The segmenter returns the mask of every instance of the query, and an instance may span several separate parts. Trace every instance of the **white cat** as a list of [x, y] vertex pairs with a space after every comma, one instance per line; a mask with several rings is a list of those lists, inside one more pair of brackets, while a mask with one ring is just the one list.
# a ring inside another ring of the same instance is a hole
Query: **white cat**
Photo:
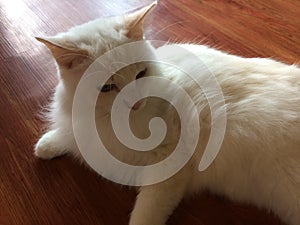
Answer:
[[[130, 122], [140, 138], [147, 137], [148, 120], [154, 115], [163, 117], [167, 124], [174, 127], [167, 135], [162, 145], [157, 147], [154, 151], [145, 154], [129, 151], [117, 141], [111, 126], [110, 113], [113, 101], [121, 89], [129, 83], [141, 77], [160, 76], [165, 77], [180, 85], [190, 94], [198, 108], [202, 110], [200, 114], [201, 128], [200, 142], [192, 159], [176, 174], [166, 181], [156, 184], [140, 187], [135, 206], [130, 219], [130, 225], [164, 225], [169, 216], [184, 196], [204, 190], [223, 195], [235, 201], [250, 203], [274, 211], [287, 225], [300, 225], [300, 69], [295, 65], [286, 65], [270, 59], [253, 58], [249, 59], [231, 55], [202, 45], [186, 44], [170, 44], [156, 49], [147, 43], [142, 50], [147, 54], [151, 54], [160, 59], [167, 59], [177, 65], [187, 65], [192, 69], [198, 66], [188, 55], [180, 55], [163, 50], [176, 45], [193, 53], [202, 61], [215, 76], [224, 94], [227, 113], [227, 124], [225, 137], [219, 155], [208, 169], [202, 172], [198, 172], [198, 166], [210, 133], [210, 112], [207, 101], [200, 88], [182, 72], [171, 67], [147, 62], [137, 63], [124, 68], [110, 78], [107, 83], [101, 90], [102, 99], [96, 104], [96, 124], [104, 143], [114, 156], [127, 163], [143, 165], [160, 161], [174, 149], [180, 128], [177, 115], [169, 103], [154, 98], [134, 106]], [[151, 11], [155, 3], [134, 13], [118, 17], [99, 19], [73, 28], [68, 31], [49, 38], [37, 38], [50, 49], [57, 62], [60, 80], [57, 86], [48, 116], [50, 123], [49, 131], [41, 137], [35, 148], [35, 153], [39, 158], [50, 159], [68, 152], [78, 158], [82, 157], [75, 141], [72, 123], [72, 107], [75, 90], [81, 77], [94, 60], [115, 47], [143, 39], [143, 31], [142, 27], [145, 16]], [[205, 77], [202, 73], [199, 78]], [[131, 52], [128, 57], [135, 53]]]

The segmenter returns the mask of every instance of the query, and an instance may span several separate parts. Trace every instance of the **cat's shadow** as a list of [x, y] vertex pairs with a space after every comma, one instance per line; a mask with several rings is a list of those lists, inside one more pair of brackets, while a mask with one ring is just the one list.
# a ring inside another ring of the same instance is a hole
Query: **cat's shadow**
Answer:
[[[44, 160], [36, 159], [35, 164], [35, 172], [39, 179], [41, 190], [47, 197], [47, 201], [50, 202], [49, 206], [59, 207], [58, 210], [63, 212], [65, 218], [76, 221], [76, 224], [94, 224], [92, 225], [115, 224], [124, 225], [128, 224], [130, 213], [133, 207], [135, 196], [135, 191], [132, 189], [122, 187], [104, 179], [86, 166], [74, 161], [71, 157], [65, 156], [49, 160]], [[82, 220], [82, 223], [77, 222]], [[87, 217], [89, 221], [86, 221]]]
[[[134, 204], [136, 193], [134, 188], [128, 188], [117, 185], [104, 179], [86, 166], [74, 161], [70, 156], [64, 156], [49, 160], [44, 160], [36, 159], [35, 164], [36, 173], [42, 188], [40, 191], [44, 192], [47, 197], [47, 201], [52, 202], [55, 207], [55, 203], [68, 219], [76, 221], [84, 220], [86, 225], [86, 217], [92, 222], [89, 224], [112, 224], [127, 225], [129, 220], [130, 213]], [[226, 199], [212, 195], [208, 193], [198, 195], [196, 198], [190, 198], [183, 201], [171, 216], [167, 224], [170, 225], [183, 225], [187, 224], [212, 225], [220, 224], [225, 225], [263, 225], [267, 224], [278, 225], [283, 225], [273, 216], [268, 214], [264, 211], [248, 205], [233, 203]]]
[[175, 211], [171, 217], [168, 225], [190, 224], [209, 225], [215, 225], [219, 224], [226, 225], [264, 225], [268, 224], [277, 225], [284, 225], [273, 214], [269, 214], [266, 210], [261, 210], [253, 206], [242, 203], [235, 203], [225, 198], [226, 197], [217, 196], [208, 192], [206, 192], [184, 200]]

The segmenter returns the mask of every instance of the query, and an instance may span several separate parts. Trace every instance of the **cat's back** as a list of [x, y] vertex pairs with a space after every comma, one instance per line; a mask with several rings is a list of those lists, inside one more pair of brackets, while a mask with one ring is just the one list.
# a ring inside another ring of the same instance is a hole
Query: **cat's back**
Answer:
[[[246, 126], [256, 127], [261, 130], [276, 129], [282, 131], [286, 131], [294, 129], [298, 129], [297, 135], [300, 134], [300, 68], [295, 65], [288, 65], [271, 59], [259, 58], [245, 58], [228, 54], [223, 52], [203, 45], [181, 44], [174, 44], [161, 47], [157, 51], [159, 58], [170, 61], [178, 68], [185, 68], [185, 72], [175, 69], [169, 66], [165, 75], [186, 88], [193, 97], [197, 104], [201, 105], [205, 97], [202, 92], [203, 87], [200, 88], [195, 82], [190, 82], [189, 71], [197, 71], [198, 83], [206, 84], [208, 79], [212, 78], [220, 88], [224, 97], [227, 111], [227, 119], [229, 128], [236, 129], [236, 125], [244, 124]], [[204, 86], [208, 93], [210, 87]], [[215, 93], [217, 96], [221, 93]]]

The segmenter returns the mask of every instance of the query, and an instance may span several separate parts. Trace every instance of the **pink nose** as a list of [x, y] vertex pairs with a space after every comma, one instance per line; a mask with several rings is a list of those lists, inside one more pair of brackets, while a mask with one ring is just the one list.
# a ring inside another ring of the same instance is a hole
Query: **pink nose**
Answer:
[[138, 110], [142, 104], [142, 100], [141, 100], [137, 102], [130, 108], [133, 110]]

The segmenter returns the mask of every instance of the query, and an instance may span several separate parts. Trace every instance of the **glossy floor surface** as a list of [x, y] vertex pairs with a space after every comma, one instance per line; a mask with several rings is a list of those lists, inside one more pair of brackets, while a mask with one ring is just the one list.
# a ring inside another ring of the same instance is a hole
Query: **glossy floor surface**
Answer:
[[[49, 161], [43, 161], [34, 157], [32, 148], [34, 144], [43, 131], [45, 124], [39, 118], [38, 114], [48, 102], [58, 79], [56, 75], [54, 63], [48, 50], [34, 39], [34, 36], [49, 36], [95, 18], [121, 14], [133, 10], [151, 1], [134, 0], [130, 1], [124, 0], [71, 0], [67, 1], [55, 0], [50, 1], [38, 0], [0, 0], [0, 159], [0, 225], [44, 225], [48, 224], [81, 225], [126, 225], [134, 202], [135, 190], [116, 185], [101, 178], [85, 167], [75, 162], [68, 156]], [[250, 57], [271, 57], [289, 63], [300, 63], [300, 1], [295, 0], [182, 0], [162, 0], [146, 22], [146, 36], [150, 39], [204, 43], [235, 54]], [[169, 221], [169, 225], [281, 225], [278, 220], [264, 211], [251, 206], [231, 202], [225, 199], [207, 194], [202, 194], [182, 202]]]

